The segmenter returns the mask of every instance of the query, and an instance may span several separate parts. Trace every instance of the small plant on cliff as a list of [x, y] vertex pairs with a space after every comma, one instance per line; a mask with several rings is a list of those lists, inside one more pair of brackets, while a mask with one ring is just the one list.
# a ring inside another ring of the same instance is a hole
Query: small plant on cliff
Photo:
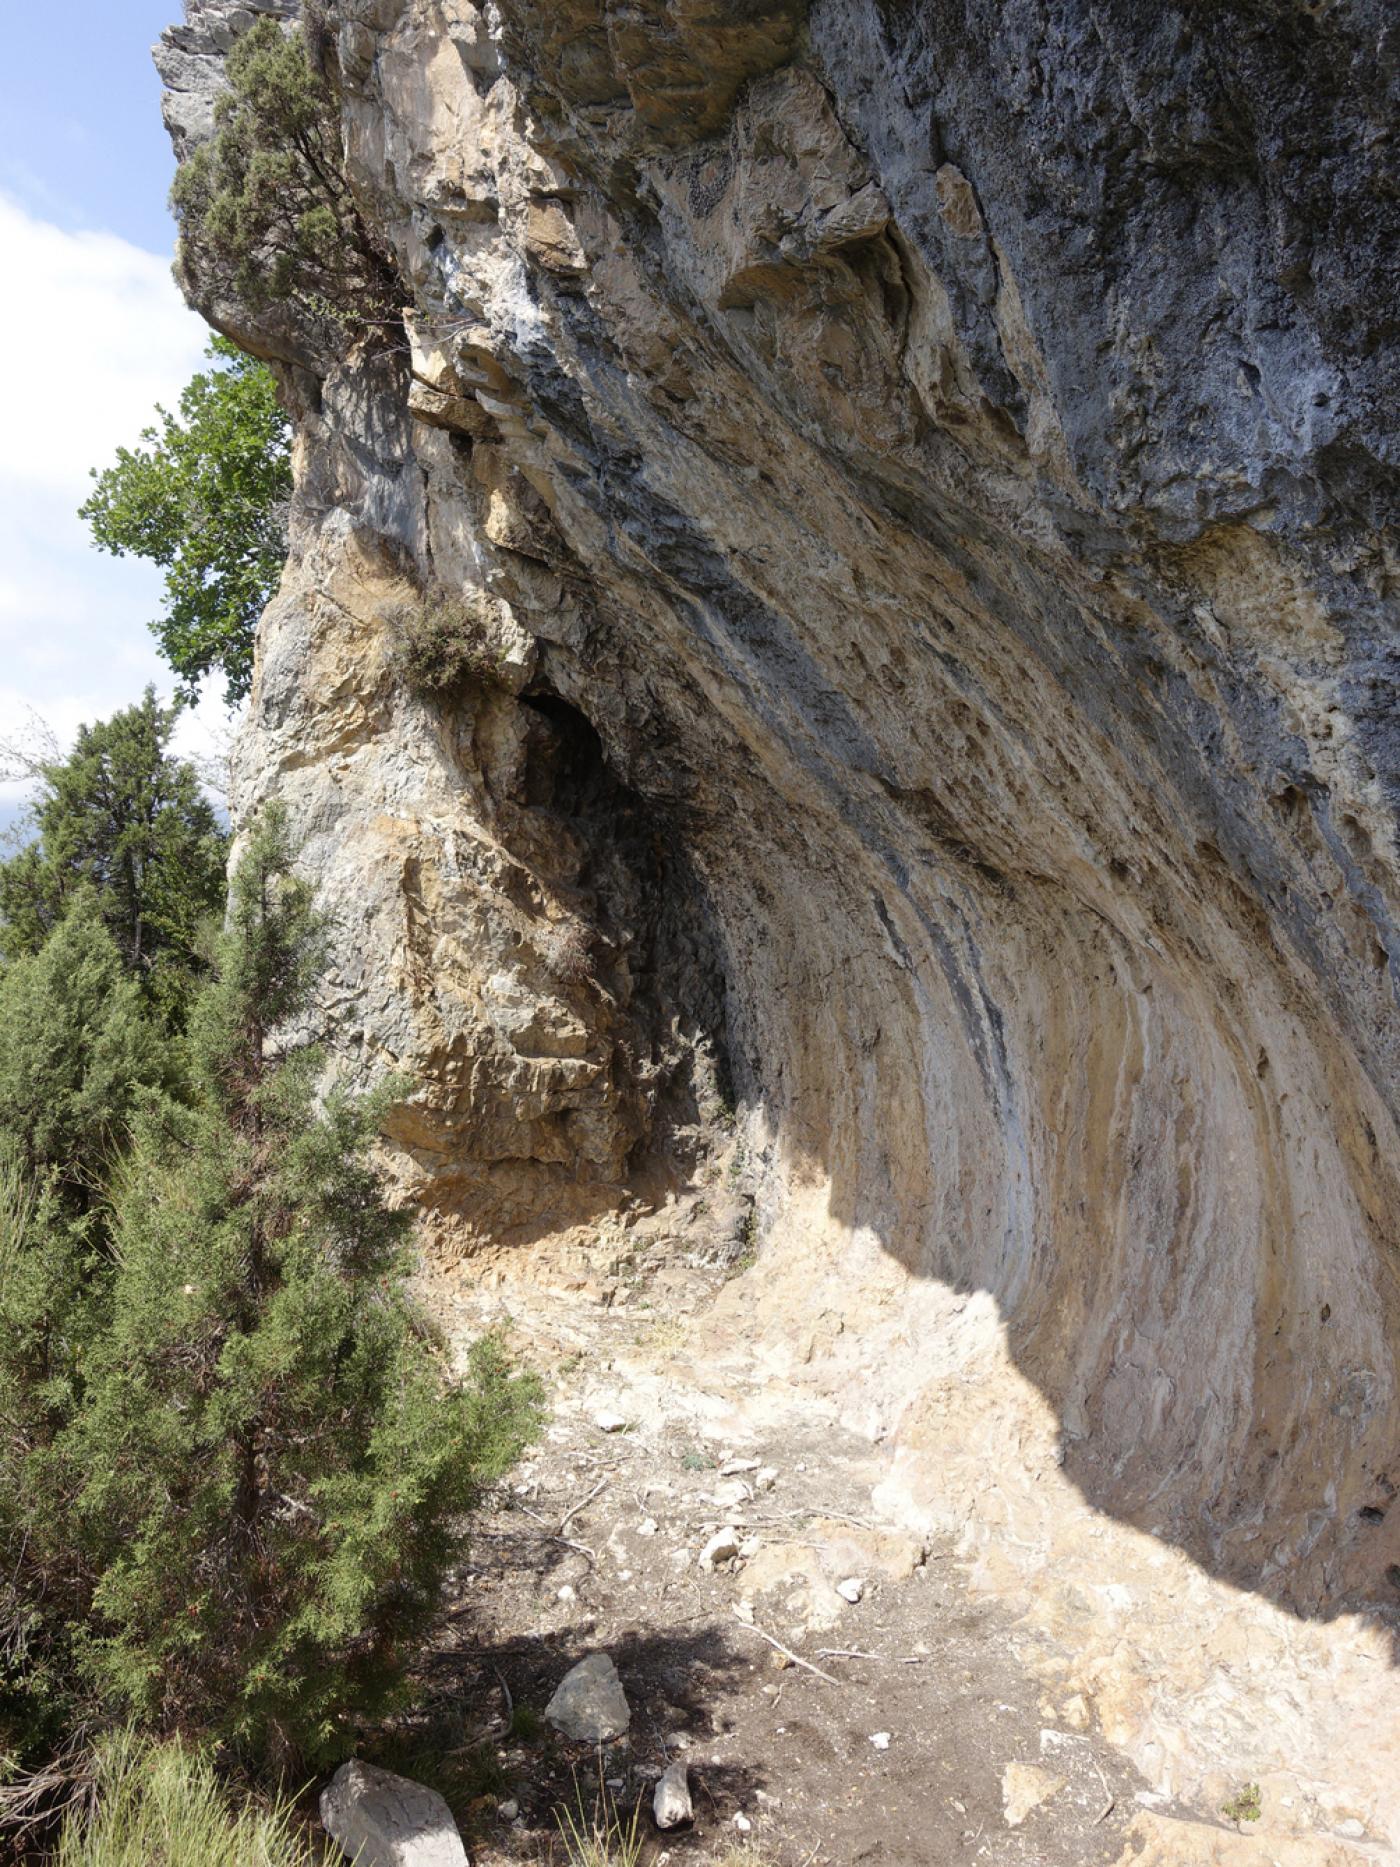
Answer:
[[328, 1760], [351, 1747], [353, 1718], [391, 1705], [416, 1639], [435, 1612], [459, 1517], [527, 1442], [537, 1416], [535, 1387], [510, 1376], [492, 1343], [478, 1346], [466, 1383], [448, 1383], [417, 1327], [404, 1287], [407, 1214], [390, 1208], [369, 1157], [382, 1105], [318, 1092], [318, 1053], [284, 1035], [307, 1017], [322, 938], [306, 886], [294, 878], [282, 819], [272, 812], [254, 832], [236, 872], [215, 976], [191, 1018], [192, 1106], [150, 1100], [114, 1198], [111, 1321], [91, 1350], [84, 1407], [63, 1448], [86, 1478], [78, 1510], [98, 1574], [84, 1643], [89, 1676], [111, 1700], [165, 1729], [202, 1729], [277, 1765]]
[[1262, 1800], [1260, 1786], [1256, 1783], [1247, 1783], [1221, 1807], [1221, 1812], [1224, 1817], [1238, 1826], [1246, 1822], [1258, 1822], [1262, 1815]]
[[263, 17], [240, 37], [226, 58], [227, 90], [216, 103], [214, 135], [183, 161], [171, 194], [181, 234], [180, 262], [201, 297], [233, 298], [255, 310], [289, 301], [312, 319], [357, 332], [385, 331], [399, 321], [402, 293], [395, 267], [360, 213], [345, 174], [338, 100], [311, 58], [303, 34]]
[[500, 655], [481, 639], [481, 629], [463, 603], [445, 596], [404, 606], [394, 619], [393, 663], [400, 678], [420, 699], [444, 699], [471, 681], [488, 684], [500, 681]]
[[270, 370], [222, 338], [214, 338], [207, 353], [213, 367], [194, 376], [181, 395], [177, 416], [157, 407], [158, 425], [146, 428], [136, 449], [120, 448], [114, 466], [92, 474], [96, 488], [80, 510], [100, 547], [116, 556], [141, 556], [165, 571], [164, 614], [150, 626], [163, 655], [192, 699], [210, 671], [222, 671], [228, 705], [238, 704], [251, 686], [255, 624], [276, 591], [287, 553], [287, 511], [292, 489], [287, 423]]

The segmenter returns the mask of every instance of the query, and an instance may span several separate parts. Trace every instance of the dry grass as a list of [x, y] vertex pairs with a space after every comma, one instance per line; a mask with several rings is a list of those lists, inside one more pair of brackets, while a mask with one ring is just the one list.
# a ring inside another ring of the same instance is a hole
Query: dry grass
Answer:
[[600, 1765], [597, 1793], [590, 1807], [582, 1788], [576, 1781], [573, 1806], [560, 1812], [557, 1821], [568, 1867], [638, 1867], [646, 1838], [641, 1824], [642, 1800], [638, 1800], [629, 1817], [624, 1818], [603, 1779]]
[[327, 1857], [321, 1845], [300, 1833], [290, 1804], [274, 1800], [263, 1804], [241, 1796], [218, 1781], [207, 1758], [177, 1742], [150, 1743], [129, 1732], [116, 1732], [100, 1743], [94, 1758], [94, 1789], [91, 1812], [74, 1811], [66, 1820], [51, 1867], [227, 1867], [324, 1867]]

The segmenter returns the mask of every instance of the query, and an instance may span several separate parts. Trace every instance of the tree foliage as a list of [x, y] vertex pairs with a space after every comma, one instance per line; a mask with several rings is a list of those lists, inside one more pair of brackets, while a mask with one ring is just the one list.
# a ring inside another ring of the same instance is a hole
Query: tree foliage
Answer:
[[89, 1350], [107, 1324], [114, 1272], [101, 1207], [105, 1179], [117, 1166], [138, 1095], [164, 1078], [168, 1063], [134, 981], [125, 972], [92, 890], [85, 889], [39, 953], [23, 957], [0, 974], [0, 1550], [0, 1750], [21, 1753], [62, 1730], [75, 1687], [69, 1627], [85, 1609], [94, 1577], [74, 1510], [82, 1479], [64, 1444], [84, 1397]]
[[123, 1145], [137, 1091], [160, 1082], [168, 1071], [160, 1036], [148, 1020], [138, 985], [127, 972], [103, 918], [99, 895], [86, 886], [39, 952], [21, 957], [0, 974], [0, 1129], [33, 1182], [42, 1186], [54, 1181], [80, 1200], [102, 1185]]
[[303, 35], [263, 17], [239, 38], [226, 59], [227, 90], [216, 103], [214, 135], [181, 163], [171, 200], [181, 231], [181, 262], [199, 290], [257, 309], [288, 300], [314, 323], [337, 325], [358, 332], [386, 329], [399, 321], [401, 292], [395, 267], [362, 218], [345, 175], [338, 102], [322, 74], [312, 64]]
[[318, 1053], [277, 1036], [304, 1018], [319, 960], [320, 931], [305, 887], [294, 879], [281, 820], [269, 815], [238, 866], [216, 974], [191, 1021], [194, 1105], [151, 1101], [114, 1201], [115, 1279], [110, 1327], [92, 1349], [85, 1405], [66, 1447], [87, 1476], [81, 1506], [86, 1535], [99, 1552], [89, 1667], [107, 1694], [165, 1726], [198, 1726], [275, 1761], [324, 1759], [348, 1748], [350, 1715], [386, 1705], [402, 1677], [408, 1644], [435, 1610], [457, 1518], [518, 1452], [534, 1425], [536, 1393], [483, 1344], [466, 1383], [447, 1386], [413, 1319], [404, 1284], [407, 1214], [389, 1208], [368, 1154], [383, 1108], [334, 1094], [317, 1104]]
[[223, 907], [226, 839], [190, 765], [169, 753], [178, 708], [161, 706], [150, 688], [139, 703], [91, 726], [82, 726], [69, 756], [40, 762], [41, 795], [33, 811], [38, 838], [0, 866], [0, 953], [10, 958], [37, 955], [79, 893], [89, 889], [126, 970], [139, 981], [148, 999], [177, 1023], [201, 966], [200, 943], [204, 924]]
[[151, 625], [163, 655], [192, 698], [210, 671], [221, 670], [229, 705], [239, 703], [251, 685], [255, 626], [278, 586], [287, 551], [287, 510], [292, 488], [287, 424], [270, 370], [222, 338], [214, 338], [207, 353], [214, 367], [195, 375], [181, 395], [178, 416], [158, 407], [158, 424], [144, 429], [137, 449], [119, 449], [115, 465], [93, 476], [97, 486], [81, 509], [98, 545], [117, 556], [133, 555], [152, 561], [166, 570], [164, 615]]

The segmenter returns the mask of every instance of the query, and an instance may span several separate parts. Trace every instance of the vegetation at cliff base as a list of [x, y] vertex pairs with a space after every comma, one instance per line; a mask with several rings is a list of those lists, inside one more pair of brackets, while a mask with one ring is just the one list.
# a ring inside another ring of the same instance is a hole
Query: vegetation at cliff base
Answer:
[[91, 1765], [91, 1792], [65, 1819], [52, 1867], [214, 1867], [321, 1867], [328, 1856], [296, 1824], [293, 1807], [277, 1794], [262, 1801], [231, 1793], [218, 1777], [207, 1754], [176, 1738], [155, 1743], [124, 1727], [101, 1739]]
[[253, 311], [286, 302], [312, 324], [362, 336], [398, 324], [402, 294], [395, 267], [361, 215], [345, 173], [338, 99], [310, 58], [303, 34], [263, 17], [239, 37], [225, 60], [226, 89], [215, 106], [215, 134], [184, 159], [170, 197], [181, 232], [180, 260], [199, 297], [234, 300]]
[[140, 446], [119, 449], [115, 464], [93, 475], [96, 488], [80, 510], [98, 544], [113, 555], [145, 558], [165, 570], [164, 614], [150, 625], [165, 658], [192, 699], [209, 673], [222, 672], [228, 704], [240, 702], [251, 686], [255, 624], [276, 590], [287, 553], [287, 513], [292, 487], [287, 424], [270, 370], [218, 336], [207, 349], [212, 367], [194, 376], [181, 395], [177, 415], [158, 407], [156, 423], [143, 431]]
[[[0, 1547], [0, 1757], [10, 1771], [60, 1754], [70, 1732], [119, 1725], [218, 1742], [224, 1754], [279, 1773], [346, 1755], [360, 1726], [398, 1704], [471, 1507], [534, 1433], [540, 1405], [535, 1383], [512, 1374], [492, 1341], [478, 1342], [463, 1376], [450, 1376], [417, 1317], [405, 1285], [410, 1214], [392, 1205], [370, 1156], [384, 1101], [325, 1088], [323, 1056], [309, 1038], [326, 934], [275, 808], [250, 830], [209, 965], [179, 1032], [147, 997], [109, 922], [125, 926], [120, 868], [100, 866], [73, 887], [47, 937], [0, 969]], [[151, 1753], [155, 1772], [186, 1766], [165, 1750]], [[64, 1859], [100, 1861], [73, 1842]]]

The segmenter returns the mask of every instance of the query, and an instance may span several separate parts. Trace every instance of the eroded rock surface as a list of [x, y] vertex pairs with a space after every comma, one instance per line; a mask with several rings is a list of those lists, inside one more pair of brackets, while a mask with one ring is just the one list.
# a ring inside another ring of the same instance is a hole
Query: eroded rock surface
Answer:
[[[968, 0], [567, 0], [346, 0], [326, 9], [354, 183], [404, 275], [405, 340], [328, 357], [285, 315], [262, 320], [203, 296], [208, 314], [279, 365], [299, 421], [294, 558], [264, 625], [237, 807], [284, 798], [339, 929], [328, 998], [345, 1067], [419, 1077], [391, 1133], [406, 1183], [465, 1237], [528, 1237], [609, 1214], [738, 1109], [743, 1184], [757, 1197], [759, 1268], [731, 1290], [729, 1319], [890, 1451], [885, 1508], [958, 1538], [979, 1582], [1019, 1609], [1049, 1668], [1165, 1795], [1258, 1778], [1301, 1831], [1400, 1844], [1398, 1292], [1396, 549], [1398, 28], [1384, 1], [1239, 0], [1221, 8]], [[414, 700], [394, 671], [395, 618], [434, 588], [468, 608], [487, 669], [447, 705]], [[266, 6], [195, 0], [162, 53], [177, 140], [201, 133], [226, 36]]]

